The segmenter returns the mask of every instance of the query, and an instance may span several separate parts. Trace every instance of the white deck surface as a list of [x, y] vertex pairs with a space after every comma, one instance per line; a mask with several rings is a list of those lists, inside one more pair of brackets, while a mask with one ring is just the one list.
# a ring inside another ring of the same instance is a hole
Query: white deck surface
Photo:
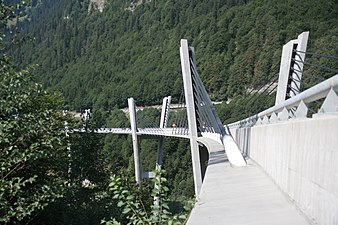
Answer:
[[241, 225], [301, 225], [310, 224], [306, 218], [301, 213], [283, 193], [278, 188], [259, 166], [248, 160], [248, 166], [234, 168], [228, 163], [222, 145], [214, 141], [205, 139], [200, 141], [208, 145], [207, 147], [210, 153], [209, 163], [199, 198], [190, 216], [187, 224], [192, 225], [208, 225], [212, 224]]

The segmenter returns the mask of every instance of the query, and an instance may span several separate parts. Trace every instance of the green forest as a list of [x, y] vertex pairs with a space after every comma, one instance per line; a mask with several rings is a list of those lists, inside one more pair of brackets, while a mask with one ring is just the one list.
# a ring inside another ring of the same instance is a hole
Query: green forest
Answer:
[[[131, 137], [122, 135], [105, 135], [89, 133], [72, 133], [66, 139], [65, 130], [65, 120], [70, 128], [129, 127], [129, 119], [120, 109], [127, 106], [127, 98], [133, 97], [139, 106], [160, 104], [164, 96], [172, 95], [174, 103], [178, 103], [183, 90], [183, 85], [179, 55], [180, 39], [185, 38], [196, 51], [197, 69], [212, 100], [224, 102], [216, 107], [222, 122], [226, 124], [256, 113], [272, 105], [275, 96], [264, 93], [258, 98], [252, 98], [248, 92], [270, 82], [278, 75], [282, 46], [288, 41], [296, 38], [302, 31], [310, 31], [308, 51], [338, 56], [338, 0], [328, 0], [320, 2], [313, 0], [298, 1], [292, 0], [279, 1], [275, 0], [170, 0], [166, 1], [150, 0], [106, 0], [102, 12], [91, 5], [94, 0], [36, 0], [25, 2], [17, 0], [0, 0], [0, 169], [0, 223], [15, 224], [129, 224], [135, 219], [126, 205], [130, 204], [139, 210], [140, 224], [180, 224], [184, 222], [194, 196], [194, 191], [189, 141], [169, 137], [164, 140], [163, 171], [159, 171], [162, 178], [154, 182], [163, 182], [165, 193], [152, 193], [153, 183], [145, 179], [140, 190], [135, 184], [132, 142]], [[157, 146], [157, 139], [143, 139], [140, 143], [142, 171], [154, 171]], [[147, 118], [150, 123], [159, 123], [160, 111], [150, 108], [137, 113], [139, 118]], [[88, 122], [73, 118], [70, 114], [62, 114], [63, 110], [82, 112], [90, 107], [93, 116]], [[165, 211], [159, 212], [153, 205], [153, 196], [162, 196]], [[144, 216], [155, 212], [162, 220]], [[144, 206], [144, 213], [139, 207], [141, 199]], [[333, 74], [316, 74], [326, 78]], [[324, 60], [319, 63], [331, 63]]]
[[17, 64], [22, 67], [32, 64], [38, 64], [36, 72], [38, 81], [48, 88], [62, 92], [70, 109], [77, 110], [88, 108], [109, 110], [126, 106], [128, 97], [133, 97], [141, 105], [149, 105], [159, 103], [164, 96], [172, 95], [177, 101], [182, 91], [182, 82], [179, 57], [180, 38], [188, 39], [190, 45], [195, 47], [198, 71], [213, 101], [225, 101], [243, 93], [247, 88], [256, 87], [278, 73], [282, 46], [288, 41], [296, 38], [302, 32], [310, 30], [309, 51], [337, 55], [337, 19], [338, 5], [336, 0], [327, 0], [319, 3], [315, 0], [297, 1], [257, 0], [253, 1], [237, 0], [229, 0], [187, 1], [183, 0], [167, 1], [149, 0], [135, 7], [133, 11], [127, 10], [132, 1], [120, 0], [106, 0], [103, 12], [96, 10], [88, 11], [89, 0], [44, 0], [28, 12], [28, 19], [14, 27], [24, 36], [35, 40], [10, 50]]

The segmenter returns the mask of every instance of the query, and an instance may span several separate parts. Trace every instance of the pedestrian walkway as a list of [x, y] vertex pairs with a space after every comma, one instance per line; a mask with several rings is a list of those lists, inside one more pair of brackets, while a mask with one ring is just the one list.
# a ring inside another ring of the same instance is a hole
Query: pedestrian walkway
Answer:
[[209, 152], [209, 163], [203, 183], [198, 201], [192, 212], [188, 221], [188, 225], [216, 225], [220, 224], [233, 225], [306, 225], [310, 224], [297, 208], [293, 205], [286, 195], [284, 195], [262, 169], [249, 159], [248, 166], [233, 168], [226, 159], [225, 153], [221, 144], [212, 140], [208, 140], [201, 138], [200, 142], [207, 145]]

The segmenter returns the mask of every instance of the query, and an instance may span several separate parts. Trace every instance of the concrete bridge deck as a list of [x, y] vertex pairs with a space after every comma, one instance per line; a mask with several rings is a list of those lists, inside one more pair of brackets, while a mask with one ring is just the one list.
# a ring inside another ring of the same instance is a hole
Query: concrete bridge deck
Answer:
[[219, 224], [238, 225], [301, 225], [310, 224], [306, 218], [301, 213], [279, 189], [260, 167], [251, 161], [248, 161], [248, 166], [234, 168], [230, 165], [226, 158], [223, 147], [220, 143], [206, 138], [201, 138], [198, 140], [208, 147], [209, 155], [209, 163], [203, 183], [198, 201], [193, 209], [187, 224], [192, 225], [206, 225], [211, 224], [215, 225]]

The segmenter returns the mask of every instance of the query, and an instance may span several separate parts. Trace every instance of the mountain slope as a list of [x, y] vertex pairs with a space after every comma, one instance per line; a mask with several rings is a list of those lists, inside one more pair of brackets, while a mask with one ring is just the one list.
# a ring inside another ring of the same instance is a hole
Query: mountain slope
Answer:
[[158, 103], [164, 95], [173, 95], [176, 100], [181, 94], [182, 86], [179, 57], [179, 44], [181, 38], [187, 38], [190, 44], [195, 47], [197, 58], [198, 69], [207, 88], [214, 100], [223, 100], [243, 92], [244, 88], [256, 86], [267, 81], [269, 77], [278, 72], [281, 48], [288, 40], [296, 38], [298, 34], [304, 31], [310, 31], [309, 50], [338, 56], [337, 43], [338, 3], [334, 0], [329, 0], [319, 3], [315, 0], [299, 1], [257, 0], [253, 1], [235, 0], [186, 1], [182, 0], [170, 1], [160, 1], [154, 0], [134, 5], [133, 10], [128, 9], [130, 2], [123, 0], [106, 0], [103, 12], [96, 10], [88, 12], [89, 0], [62, 0], [58, 1], [46, 0], [30, 12], [31, 21], [18, 24], [18, 28], [24, 34], [28, 33], [36, 38], [35, 42], [26, 44], [11, 51], [20, 66], [35, 63], [40, 65], [37, 71], [39, 81], [46, 86], [63, 92], [71, 108], [75, 109], [89, 107], [111, 109], [115, 106], [125, 106], [127, 98], [132, 96], [141, 104], [151, 104]]

